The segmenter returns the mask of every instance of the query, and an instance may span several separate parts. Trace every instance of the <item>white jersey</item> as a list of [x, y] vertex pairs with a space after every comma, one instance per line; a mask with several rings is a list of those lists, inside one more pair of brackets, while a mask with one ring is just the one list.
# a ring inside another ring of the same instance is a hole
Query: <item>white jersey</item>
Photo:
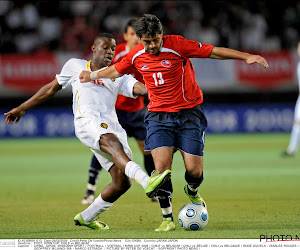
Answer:
[[133, 95], [133, 85], [138, 81], [130, 75], [125, 75], [115, 79], [104, 78], [96, 80], [97, 84], [93, 82], [81, 83], [79, 77], [82, 70], [90, 70], [90, 62], [83, 60], [73, 58], [66, 62], [62, 69], [60, 74], [56, 75], [59, 84], [65, 89], [68, 85], [72, 85], [73, 97], [73, 112], [76, 119], [85, 116], [93, 115], [94, 112], [99, 113], [109, 119], [117, 120], [117, 116], [115, 110], [115, 104], [118, 94], [121, 94], [125, 96], [135, 98]]
[[124, 75], [121, 77], [114, 79], [109, 79], [105, 78], [99, 79], [93, 82], [81, 83], [79, 77], [82, 70], [90, 70], [90, 61], [78, 59], [70, 59], [63, 67], [60, 74], [56, 75], [56, 79], [63, 89], [70, 85], [72, 86], [73, 98], [73, 107], [75, 134], [82, 143], [90, 148], [98, 160], [102, 167], [108, 171], [114, 163], [111, 156], [100, 149], [99, 140], [102, 134], [112, 133], [116, 135], [123, 146], [125, 152], [130, 159], [132, 159], [132, 153], [128, 145], [126, 132], [119, 123], [115, 109], [115, 103], [118, 95], [121, 94], [128, 97], [133, 97], [133, 86], [138, 81], [130, 75]]

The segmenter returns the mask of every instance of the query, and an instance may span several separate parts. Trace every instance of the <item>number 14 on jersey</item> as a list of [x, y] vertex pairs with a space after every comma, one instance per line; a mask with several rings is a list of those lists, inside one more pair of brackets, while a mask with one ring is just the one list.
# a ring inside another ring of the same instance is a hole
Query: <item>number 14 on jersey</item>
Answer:
[[155, 86], [162, 85], [164, 84], [164, 80], [162, 76], [162, 73], [160, 72], [156, 72], [158, 73], [153, 73], [153, 75], [152, 75], [154, 79], [155, 83]]

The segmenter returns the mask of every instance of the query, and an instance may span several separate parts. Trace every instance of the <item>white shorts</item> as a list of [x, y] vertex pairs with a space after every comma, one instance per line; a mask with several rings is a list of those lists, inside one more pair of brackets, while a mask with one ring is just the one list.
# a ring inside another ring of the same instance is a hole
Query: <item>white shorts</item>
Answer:
[[114, 122], [106, 120], [100, 117], [93, 117], [89, 118], [79, 118], [74, 120], [75, 129], [75, 133], [78, 139], [85, 145], [90, 148], [96, 157], [103, 168], [108, 172], [114, 163], [112, 157], [107, 153], [103, 152], [100, 148], [99, 142], [101, 135], [109, 133], [115, 134], [123, 146], [124, 151], [129, 158], [132, 159], [132, 152], [128, 144], [126, 131], [122, 128], [118, 121], [114, 121]]

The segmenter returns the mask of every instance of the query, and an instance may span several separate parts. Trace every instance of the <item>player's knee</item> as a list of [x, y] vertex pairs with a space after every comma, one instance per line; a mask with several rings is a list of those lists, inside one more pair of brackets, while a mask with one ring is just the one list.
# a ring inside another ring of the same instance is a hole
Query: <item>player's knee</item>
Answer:
[[201, 177], [203, 173], [203, 169], [201, 168], [194, 168], [196, 169], [192, 169], [188, 171], [186, 171], [186, 175], [188, 175], [193, 178], [197, 178], [195, 179], [201, 178]]
[[101, 150], [111, 155], [115, 155], [119, 154], [119, 152], [123, 151], [123, 147], [116, 135], [109, 133], [110, 134], [105, 134], [101, 136], [99, 141]]
[[163, 172], [168, 169], [171, 169], [171, 163], [168, 163], [168, 161], [158, 161], [153, 158], [155, 163], [155, 169], [160, 172]]

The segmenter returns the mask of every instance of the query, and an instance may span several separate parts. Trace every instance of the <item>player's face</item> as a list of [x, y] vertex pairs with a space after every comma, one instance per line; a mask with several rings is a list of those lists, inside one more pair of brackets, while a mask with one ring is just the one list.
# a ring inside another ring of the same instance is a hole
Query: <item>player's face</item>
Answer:
[[161, 34], [157, 34], [154, 36], [144, 35], [141, 37], [141, 41], [145, 49], [145, 51], [152, 55], [155, 55], [159, 53], [159, 50], [161, 46], [163, 34], [163, 32], [159, 33]]
[[93, 56], [93, 60], [99, 65], [103, 67], [110, 65], [114, 55], [116, 46], [116, 42], [114, 39], [106, 37], [102, 37], [102, 38], [97, 39], [93, 46], [92, 45]]
[[128, 44], [130, 51], [133, 48], [140, 42], [139, 38], [136, 34], [134, 30], [130, 25], [127, 29], [127, 31], [124, 35], [124, 39]]

